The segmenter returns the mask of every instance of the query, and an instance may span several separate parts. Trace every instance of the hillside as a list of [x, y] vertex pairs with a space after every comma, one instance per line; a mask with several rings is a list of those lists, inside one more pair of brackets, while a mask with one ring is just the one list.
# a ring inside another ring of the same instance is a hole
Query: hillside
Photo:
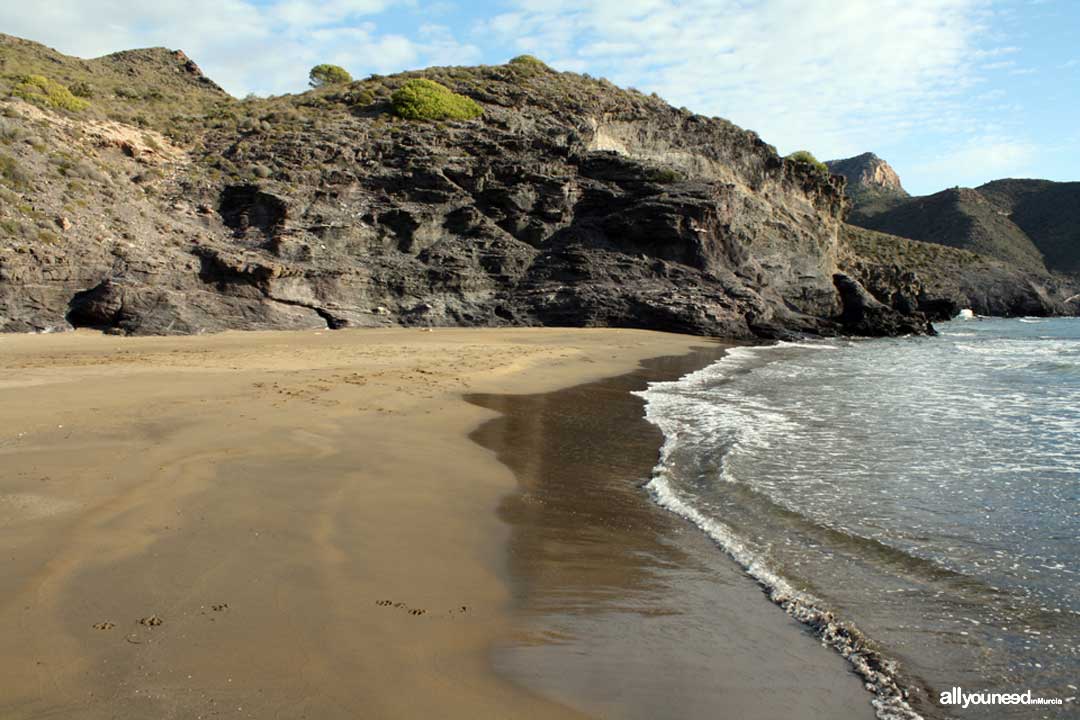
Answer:
[[1026, 234], [1041, 253], [1048, 268], [1062, 273], [1080, 274], [1080, 182], [1061, 183], [1042, 180], [1019, 180], [1007, 179], [990, 182], [977, 188], [978, 192], [1010, 215], [1010, 219]]
[[[980, 315], [1005, 316], [1040, 316], [1076, 313], [1076, 307], [1064, 299], [1075, 293], [1076, 283], [1044, 273], [1027, 272], [1008, 263], [969, 251], [938, 244], [889, 235], [852, 225], [845, 225], [844, 238], [852, 253], [842, 263], [844, 270], [861, 281], [865, 287], [881, 301], [891, 304], [907, 303], [930, 315], [932, 319], [943, 319], [954, 316], [960, 309], [967, 308]], [[902, 269], [902, 274], [918, 280], [916, 287], [903, 296], [905, 283], [896, 277], [896, 269]]]
[[[0, 330], [29, 331], [88, 326], [122, 333], [190, 333], [220, 330], [408, 325], [545, 325], [638, 327], [740, 338], [845, 333], [876, 335], [926, 331], [920, 308], [886, 302], [879, 272], [876, 296], [844, 272], [852, 254], [844, 235], [844, 182], [782, 158], [758, 136], [724, 121], [673, 108], [657, 98], [582, 75], [556, 72], [527, 56], [499, 66], [430, 68], [271, 98], [237, 100], [226, 95], [181, 53], [158, 49], [123, 52], [92, 60], [69, 58], [34, 43], [3, 37], [0, 50], [4, 75], [0, 108]], [[468, 109], [461, 119], [405, 120], [395, 106], [395, 92], [422, 87], [453, 107]]]
[[933, 195], [909, 199], [875, 215], [852, 215], [852, 222], [867, 228], [903, 237], [935, 243], [972, 251], [1013, 264], [1020, 268], [1031, 271], [1047, 271], [1042, 255], [1030, 238], [1011, 219], [1008, 212], [990, 201], [977, 191], [965, 188], [956, 188], [942, 191]]
[[205, 125], [207, 120], [236, 101], [202, 73], [197, 64], [181, 52], [158, 48], [118, 52], [99, 58], [87, 60], [65, 56], [37, 43], [0, 33], [0, 95], [8, 98], [26, 76], [38, 75], [62, 84], [88, 105], [79, 117], [95, 120], [111, 120], [143, 128], [153, 129], [177, 140], [188, 140]]

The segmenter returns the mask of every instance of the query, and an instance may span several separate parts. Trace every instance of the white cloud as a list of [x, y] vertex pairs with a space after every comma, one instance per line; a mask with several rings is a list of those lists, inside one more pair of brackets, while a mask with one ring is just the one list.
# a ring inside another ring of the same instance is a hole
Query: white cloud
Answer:
[[1032, 168], [1040, 150], [1038, 146], [1026, 140], [990, 132], [971, 135], [965, 142], [954, 149], [913, 167], [916, 176], [953, 178], [953, 184], [972, 186], [980, 184], [991, 178], [1025, 176]]
[[566, 70], [586, 66], [594, 74], [607, 74], [613, 81], [658, 92], [673, 103], [725, 118], [755, 130], [785, 152], [805, 146], [824, 157], [838, 157], [862, 151], [884, 136], [911, 131], [911, 120], [949, 114], [958, 95], [977, 81], [976, 61], [1004, 57], [1017, 51], [1009, 46], [980, 50], [976, 42], [983, 27], [984, 0], [756, 0], [516, 0], [508, 12], [480, 25], [479, 32], [497, 34], [523, 52], [532, 52]]
[[472, 62], [480, 56], [476, 46], [456, 42], [449, 33], [430, 26], [413, 38], [391, 33], [381, 33], [373, 18], [395, 5], [410, 5], [409, 0], [278, 0], [262, 4], [251, 0], [158, 0], [136, 3], [119, 0], [45, 0], [28, 12], [16, 3], [0, 3], [0, 26], [8, 33], [42, 42], [70, 55], [95, 57], [119, 50], [153, 46], [181, 49], [198, 62], [210, 77], [235, 95], [297, 91], [305, 88], [309, 67], [321, 62], [340, 64], [359, 77], [374, 72], [384, 73], [437, 62]]

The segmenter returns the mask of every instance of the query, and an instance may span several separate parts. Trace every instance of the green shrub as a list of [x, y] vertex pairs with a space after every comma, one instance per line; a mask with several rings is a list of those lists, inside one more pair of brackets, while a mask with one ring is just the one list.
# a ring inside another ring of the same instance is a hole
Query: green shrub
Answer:
[[436, 82], [426, 79], [409, 79], [391, 95], [391, 102], [395, 113], [402, 118], [417, 120], [465, 120], [479, 117], [483, 112], [483, 108], [472, 99], [459, 94]]
[[546, 64], [538, 58], [529, 54], [522, 54], [511, 59], [508, 63], [515, 64], [525, 64], [545, 68], [549, 68]]
[[684, 178], [680, 172], [670, 168], [652, 168], [647, 171], [645, 176], [648, 181], [660, 184], [668, 184], [682, 181]]
[[70, 91], [74, 96], [88, 99], [94, 97], [94, 91], [92, 86], [88, 83], [84, 81], [79, 81], [71, 85]]
[[532, 55], [524, 54], [515, 57], [508, 61], [507, 65], [517, 72], [532, 76], [536, 75], [542, 72], [550, 72], [550, 68], [544, 62]]
[[337, 65], [325, 64], [321, 64], [312, 68], [309, 73], [309, 83], [311, 87], [315, 88], [332, 85], [348, 83], [352, 81], [351, 75], [343, 68]]
[[25, 171], [13, 157], [5, 155], [0, 155], [0, 182], [9, 187], [16, 190], [23, 190], [29, 187], [31, 180], [30, 174]]
[[827, 166], [816, 158], [811, 152], [804, 150], [799, 150], [788, 155], [786, 159], [800, 164], [809, 166], [813, 168], [821, 175], [825, 178], [830, 177], [830, 172]]
[[22, 226], [18, 221], [9, 219], [0, 221], [0, 237], [16, 237], [22, 235]]
[[83, 110], [89, 106], [89, 102], [84, 99], [76, 97], [63, 85], [55, 81], [40, 75], [29, 75], [24, 77], [12, 92], [13, 95], [42, 106], [76, 112]]
[[0, 143], [7, 145], [17, 142], [26, 138], [26, 131], [20, 126], [5, 120], [0, 120]]
[[348, 98], [352, 101], [352, 105], [356, 107], [365, 107], [374, 103], [376, 98], [373, 92], [369, 89], [364, 89], [359, 92], [352, 95]]

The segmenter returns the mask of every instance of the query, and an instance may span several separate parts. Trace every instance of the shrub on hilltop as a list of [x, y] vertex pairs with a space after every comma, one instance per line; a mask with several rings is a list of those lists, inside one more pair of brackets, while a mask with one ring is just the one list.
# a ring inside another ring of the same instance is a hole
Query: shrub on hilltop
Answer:
[[352, 81], [352, 76], [343, 68], [339, 66], [330, 64], [320, 64], [312, 68], [309, 73], [309, 85], [314, 88], [348, 83]]
[[72, 94], [66, 86], [49, 78], [39, 75], [27, 75], [12, 89], [12, 94], [30, 102], [46, 107], [77, 112], [85, 109], [89, 106], [89, 102]]
[[507, 65], [518, 74], [523, 74], [530, 77], [552, 70], [544, 62], [532, 55], [524, 54], [515, 57], [508, 61]]
[[813, 168], [827, 180], [830, 176], [830, 172], [826, 164], [818, 160], [811, 152], [804, 150], [799, 150], [788, 155], [786, 159], [800, 164], [807, 165]]
[[454, 92], [445, 86], [431, 80], [420, 78], [415, 78], [407, 81], [391, 95], [391, 101], [394, 113], [403, 118], [415, 120], [465, 120], [479, 117], [483, 112], [482, 107], [472, 99]]

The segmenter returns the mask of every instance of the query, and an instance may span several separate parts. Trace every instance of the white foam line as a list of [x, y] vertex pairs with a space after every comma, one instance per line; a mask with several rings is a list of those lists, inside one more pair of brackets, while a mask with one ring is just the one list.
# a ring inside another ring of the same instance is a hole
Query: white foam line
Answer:
[[[658, 400], [676, 389], [695, 389], [726, 374], [763, 350], [795, 345], [790, 342], [775, 345], [751, 348], [734, 348], [718, 362], [677, 381], [651, 384], [649, 389], [636, 394], [646, 399], [646, 418], [661, 429], [666, 437], [652, 478], [646, 487], [659, 505], [691, 522], [703, 531], [767, 591], [768, 597], [792, 617], [812, 629], [822, 642], [840, 653], [863, 679], [866, 687], [875, 696], [871, 701], [880, 720], [924, 720], [910, 706], [896, 676], [896, 664], [868, 646], [866, 636], [853, 625], [842, 621], [823, 608], [824, 603], [811, 595], [796, 590], [725, 524], [704, 514], [680, 496], [671, 484], [668, 461], [678, 446], [679, 429], [677, 420], [665, 421]], [[811, 344], [815, 349], [825, 346]]]

